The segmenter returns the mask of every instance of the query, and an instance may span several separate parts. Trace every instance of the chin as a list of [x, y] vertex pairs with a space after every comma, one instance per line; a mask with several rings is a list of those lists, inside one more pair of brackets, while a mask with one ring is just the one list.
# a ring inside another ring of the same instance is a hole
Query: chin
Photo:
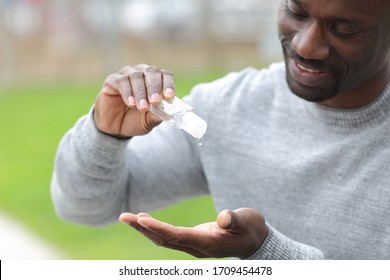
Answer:
[[297, 82], [287, 73], [286, 72], [286, 77], [287, 83], [291, 91], [297, 96], [307, 101], [312, 102], [323, 102], [333, 98], [334, 97], [338, 94], [338, 87], [331, 87], [323, 88], [325, 87], [319, 88], [309, 87], [302, 85]]

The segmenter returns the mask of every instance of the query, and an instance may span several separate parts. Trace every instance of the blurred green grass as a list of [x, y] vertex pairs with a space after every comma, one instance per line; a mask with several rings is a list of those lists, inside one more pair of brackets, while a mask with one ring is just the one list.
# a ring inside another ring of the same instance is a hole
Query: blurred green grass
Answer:
[[[95, 83], [86, 84], [54, 84], [23, 86], [18, 86], [0, 89], [0, 125], [1, 129], [0, 146], [0, 209], [21, 222], [42, 238], [57, 246], [67, 258], [72, 259], [194, 259], [187, 254], [158, 247], [147, 240], [137, 232], [119, 223], [101, 228], [95, 228], [77, 225], [62, 221], [55, 215], [50, 196], [49, 189], [55, 154], [61, 138], [68, 129], [76, 122], [79, 117], [88, 112], [94, 101], [103, 81]], [[191, 226], [201, 223], [215, 220], [215, 211], [210, 197], [202, 197], [180, 203], [151, 213], [153, 216], [176, 225]], [[220, 76], [217, 71], [212, 73], [176, 76], [176, 84], [179, 95], [187, 94], [194, 84], [209, 81]]]

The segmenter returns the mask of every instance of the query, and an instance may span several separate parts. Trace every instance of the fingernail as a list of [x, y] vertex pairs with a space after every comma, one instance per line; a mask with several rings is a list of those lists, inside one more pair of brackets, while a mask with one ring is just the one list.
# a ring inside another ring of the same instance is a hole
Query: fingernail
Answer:
[[161, 98], [160, 94], [156, 93], [155, 93], [151, 95], [150, 102], [156, 103], [160, 103], [161, 102]]
[[122, 215], [120, 217], [119, 215], [118, 221], [124, 224], [130, 225], [129, 224]]
[[136, 106], [135, 100], [133, 96], [129, 96], [128, 99], [129, 105], [132, 106]]
[[140, 217], [137, 221], [138, 224], [147, 229], [149, 229], [148, 225], [145, 224], [143, 219], [141, 218]]
[[166, 88], [164, 94], [165, 96], [169, 98], [174, 96], [175, 93], [173, 89], [171, 88]]
[[142, 109], [148, 109], [149, 107], [149, 105], [147, 101], [145, 100], [147, 99], [141, 99], [139, 102], [139, 107]]

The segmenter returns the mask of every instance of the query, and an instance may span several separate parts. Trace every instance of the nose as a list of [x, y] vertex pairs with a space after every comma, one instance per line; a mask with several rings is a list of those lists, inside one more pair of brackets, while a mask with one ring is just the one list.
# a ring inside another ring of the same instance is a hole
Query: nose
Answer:
[[303, 58], [309, 60], [309, 59], [316, 60], [323, 60], [327, 58], [330, 52], [330, 48], [324, 36], [322, 28], [317, 23], [313, 22], [303, 28], [295, 34], [292, 40], [292, 46], [293, 50]]

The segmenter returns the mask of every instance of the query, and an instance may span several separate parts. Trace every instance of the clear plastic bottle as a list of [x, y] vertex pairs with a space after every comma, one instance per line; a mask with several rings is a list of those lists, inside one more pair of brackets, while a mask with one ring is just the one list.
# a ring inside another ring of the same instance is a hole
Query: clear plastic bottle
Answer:
[[201, 139], [205, 133], [207, 129], [207, 123], [201, 118], [193, 112], [193, 108], [177, 97], [172, 98], [174, 99], [168, 100], [164, 100], [157, 106], [150, 106], [150, 111], [157, 116], [162, 120], [172, 126], [185, 131], [191, 135], [195, 138]]

